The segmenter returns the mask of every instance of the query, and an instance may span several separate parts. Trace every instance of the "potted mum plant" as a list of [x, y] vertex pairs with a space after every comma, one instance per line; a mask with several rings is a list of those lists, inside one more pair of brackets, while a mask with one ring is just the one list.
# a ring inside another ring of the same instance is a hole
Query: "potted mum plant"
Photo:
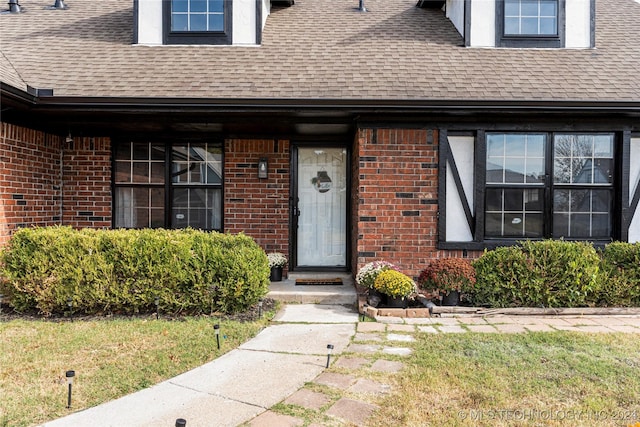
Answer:
[[408, 276], [398, 271], [389, 269], [381, 272], [374, 281], [374, 288], [386, 297], [386, 305], [390, 307], [401, 307], [406, 308], [407, 302], [407, 298], [416, 291], [416, 286], [413, 280]]
[[451, 306], [459, 305], [461, 293], [473, 286], [476, 282], [475, 271], [469, 260], [461, 258], [443, 258], [433, 260], [420, 274], [418, 280], [418, 285], [420, 289], [432, 294], [439, 295], [442, 299], [442, 305]]
[[283, 268], [287, 265], [287, 259], [285, 255], [279, 252], [273, 252], [267, 254], [270, 270], [271, 268], [270, 277], [270, 281], [281, 281], [282, 279]]
[[397, 270], [397, 267], [392, 263], [385, 261], [374, 261], [366, 264], [359, 270], [355, 278], [356, 282], [360, 287], [364, 287], [367, 291], [368, 296], [367, 301], [368, 304], [373, 307], [377, 307], [382, 298], [380, 293], [375, 289], [374, 284], [376, 279], [381, 272], [388, 270]]

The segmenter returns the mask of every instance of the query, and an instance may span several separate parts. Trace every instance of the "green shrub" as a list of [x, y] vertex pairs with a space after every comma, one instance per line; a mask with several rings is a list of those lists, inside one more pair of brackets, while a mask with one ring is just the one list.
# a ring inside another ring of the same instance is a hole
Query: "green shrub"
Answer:
[[197, 313], [213, 311], [235, 312], [248, 308], [268, 292], [269, 270], [266, 254], [252, 239], [242, 234], [232, 235], [191, 230], [146, 229], [142, 230], [74, 230], [68, 227], [27, 228], [16, 231], [2, 255], [4, 287], [12, 306], [18, 311], [38, 310], [44, 314], [63, 313], [67, 310], [67, 299], [72, 298], [74, 312], [90, 314], [105, 313], [124, 313], [128, 314], [154, 311], [157, 296], [162, 311], [174, 313]]
[[635, 243], [615, 242], [605, 246], [602, 252], [602, 262], [601, 266], [602, 278], [602, 286], [599, 301], [601, 305], [610, 306], [640, 306], [640, 243]]
[[501, 307], [527, 306], [532, 307], [579, 307], [596, 305], [600, 294], [601, 280], [599, 273], [600, 259], [596, 250], [589, 242], [568, 242], [560, 240], [546, 240], [542, 241], [522, 241], [519, 247], [500, 248], [487, 252], [474, 262], [477, 282], [470, 296], [474, 304]]

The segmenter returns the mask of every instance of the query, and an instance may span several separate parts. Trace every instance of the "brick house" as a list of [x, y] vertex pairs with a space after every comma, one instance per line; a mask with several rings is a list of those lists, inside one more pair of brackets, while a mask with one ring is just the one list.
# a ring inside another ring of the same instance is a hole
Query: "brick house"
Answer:
[[252, 0], [56, 0], [9, 1], [9, 9], [0, 16], [0, 71], [2, 111], [0, 134], [0, 245], [20, 226], [65, 224], [77, 227], [192, 227], [251, 235], [265, 250], [286, 252], [293, 271], [333, 269], [353, 272], [368, 261], [383, 259], [399, 264], [407, 274], [416, 275], [432, 257], [476, 256], [481, 250], [527, 238], [584, 239], [602, 244], [614, 240], [640, 242], [640, 6], [639, 0], [308, 0], [286, 1]]

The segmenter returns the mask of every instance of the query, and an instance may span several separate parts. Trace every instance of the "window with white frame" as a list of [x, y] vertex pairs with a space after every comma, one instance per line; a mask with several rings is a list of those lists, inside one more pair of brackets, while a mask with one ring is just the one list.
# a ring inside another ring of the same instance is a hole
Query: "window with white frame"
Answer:
[[164, 22], [164, 44], [231, 44], [232, 0], [164, 0], [163, 6]]
[[565, 0], [497, 0], [496, 35], [496, 46], [511, 47], [562, 47], [564, 42], [563, 32], [564, 20]]

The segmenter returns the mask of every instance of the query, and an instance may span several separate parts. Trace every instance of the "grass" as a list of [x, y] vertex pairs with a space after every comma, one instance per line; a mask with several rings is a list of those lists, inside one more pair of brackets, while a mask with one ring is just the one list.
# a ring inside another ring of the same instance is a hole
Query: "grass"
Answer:
[[[205, 363], [235, 348], [257, 334], [266, 323], [265, 319], [273, 315], [270, 311], [263, 320], [243, 322], [202, 317], [175, 320], [135, 319], [69, 321], [13, 320], [0, 322], [0, 395], [0, 426], [24, 426], [35, 425], [90, 407], [150, 386]], [[66, 370], [75, 370], [76, 375], [73, 387], [72, 409], [66, 409], [67, 389], [65, 374]], [[220, 324], [221, 349], [218, 351], [213, 326], [214, 322]]]
[[369, 424], [373, 426], [523, 426], [589, 425], [610, 426], [628, 426], [640, 420], [640, 340], [636, 334], [595, 334], [554, 332], [521, 334], [416, 334], [418, 341], [413, 345], [415, 353], [402, 361], [407, 365], [403, 372], [386, 378], [393, 386], [393, 393], [377, 402], [381, 408]]

